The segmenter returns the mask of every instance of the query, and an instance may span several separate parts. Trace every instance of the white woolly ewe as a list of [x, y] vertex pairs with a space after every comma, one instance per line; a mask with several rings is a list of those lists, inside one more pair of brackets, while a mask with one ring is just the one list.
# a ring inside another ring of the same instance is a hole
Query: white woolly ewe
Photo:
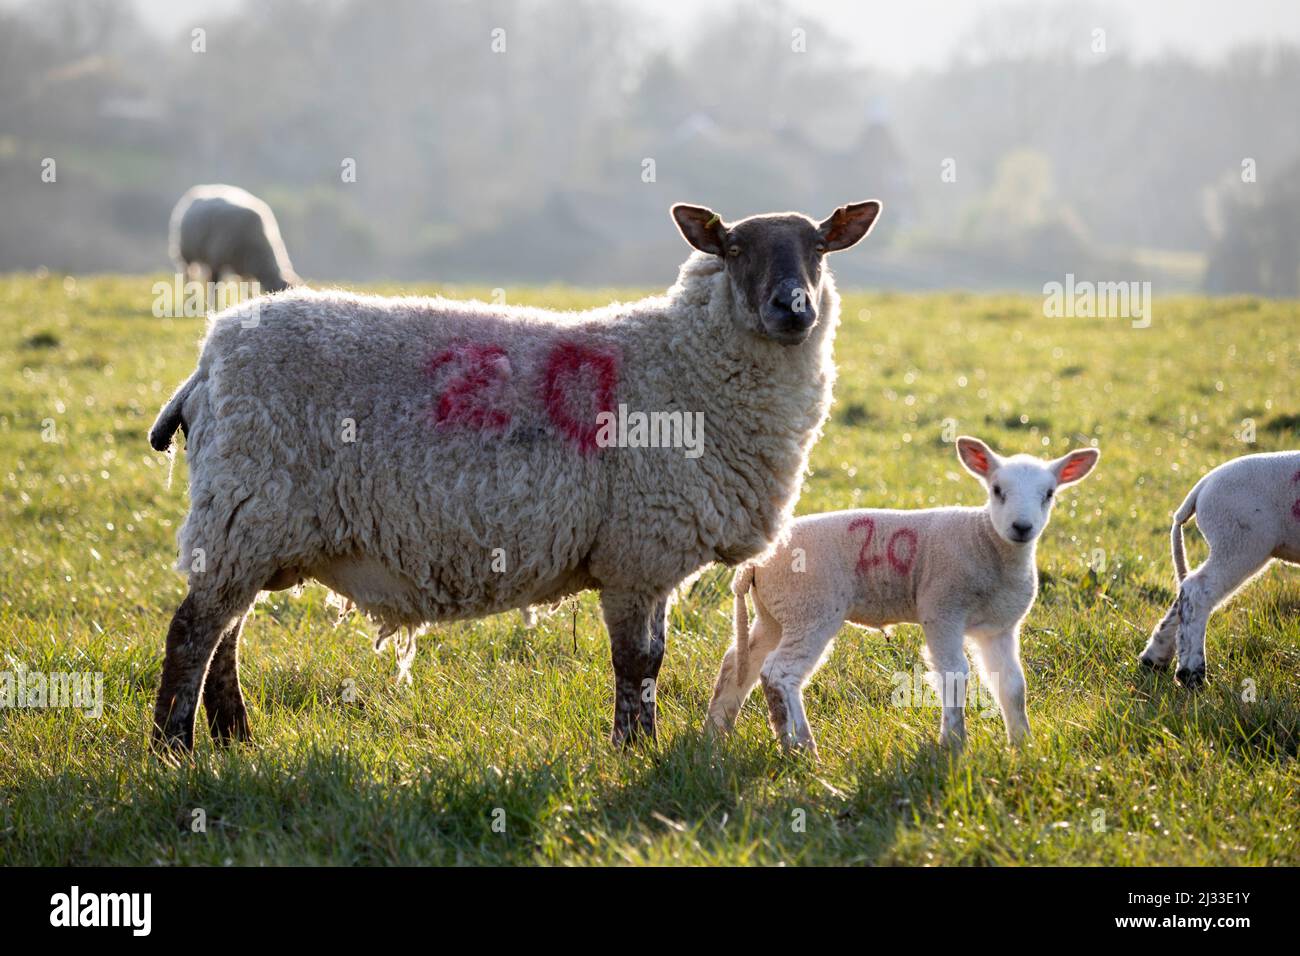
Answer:
[[[735, 598], [735, 643], [724, 658], [711, 702], [706, 730], [729, 733], [745, 699], [761, 677], [773, 729], [785, 747], [817, 751], [803, 705], [802, 689], [820, 665], [844, 622], [879, 628], [898, 623], [920, 623], [925, 629], [927, 656], [942, 702], [941, 741], [958, 745], [964, 740], [964, 708], [968, 671], [964, 639], [973, 641], [985, 681], [997, 698], [1011, 743], [1028, 734], [1024, 677], [1019, 660], [1019, 628], [1037, 596], [1036, 543], [1049, 518], [1057, 488], [1081, 480], [1092, 470], [1101, 454], [1095, 449], [1077, 450], [1048, 463], [1023, 454], [1003, 459], [977, 439], [964, 437], [957, 440], [959, 459], [990, 491], [984, 508], [949, 507], [918, 510], [858, 510], [811, 515], [796, 520], [779, 550], [738, 570], [733, 583]], [[744, 596], [752, 591], [756, 617], [751, 631]]]
[[[155, 449], [166, 449], [177, 426], [187, 429], [191, 509], [179, 535], [182, 568], [189, 571], [189, 593], [172, 623], [155, 714], [155, 739], [171, 747], [190, 748], [200, 688], [217, 739], [250, 735], [236, 670], [238, 628], [258, 592], [317, 578], [377, 620], [386, 632], [546, 603], [587, 588], [599, 588], [615, 666], [615, 742], [655, 731], [655, 684], [664, 649], [667, 603], [675, 587], [712, 561], [737, 564], [764, 552], [787, 523], [830, 402], [839, 300], [822, 256], [855, 243], [872, 227], [879, 203], [843, 206], [820, 225], [796, 213], [754, 217], [730, 225], [703, 207], [675, 206], [674, 218], [695, 251], [666, 295], [576, 314], [425, 298], [385, 298], [300, 289], [246, 303], [213, 319], [195, 372], [164, 408], [149, 437]], [[705, 413], [703, 454], [692, 458], [673, 448], [600, 446], [594, 421], [622, 404], [637, 411]]]

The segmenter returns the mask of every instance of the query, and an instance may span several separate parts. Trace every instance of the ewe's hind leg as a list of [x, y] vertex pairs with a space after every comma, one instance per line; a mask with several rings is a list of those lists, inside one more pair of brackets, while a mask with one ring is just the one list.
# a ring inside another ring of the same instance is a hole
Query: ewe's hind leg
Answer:
[[772, 728], [786, 750], [806, 750], [815, 758], [817, 754], [815, 740], [806, 716], [802, 696], [802, 689], [825, 657], [832, 640], [843, 622], [843, 615], [819, 621], [809, 626], [786, 626], [778, 646], [761, 666], [760, 673]]
[[211, 735], [222, 746], [234, 740], [242, 741], [251, 739], [252, 734], [240, 685], [238, 669], [238, 644], [245, 617], [241, 616], [221, 637], [208, 670], [202, 693], [204, 706]]
[[653, 740], [656, 735], [656, 711], [657, 679], [666, 645], [666, 599], [606, 590], [601, 597], [602, 609], [611, 643], [611, 653], [615, 677], [615, 713], [611, 741], [617, 745], [631, 744], [644, 732]]
[[737, 648], [733, 645], [726, 653], [717, 679], [708, 712], [705, 729], [725, 734], [732, 730], [739, 711], [758, 680], [761, 668], [770, 653], [778, 646], [781, 636], [780, 624], [756, 609], [749, 637], [749, 648], [746, 673], [738, 675], [736, 671]]
[[1204, 648], [1208, 619], [1213, 610], [1263, 567], [1271, 556], [1244, 542], [1234, 550], [1224, 547], [1216, 548], [1211, 540], [1211, 556], [1201, 567], [1182, 582], [1177, 602], [1179, 622], [1177, 637], [1177, 654], [1179, 662], [1176, 677], [1185, 687], [1196, 688], [1205, 682], [1205, 661]]
[[1006, 729], [1008, 740], [1012, 745], [1018, 745], [1026, 738], [1029, 732], [1026, 704], [1026, 684], [1023, 671], [1019, 658], [1018, 633], [1013, 630], [977, 642], [980, 670], [986, 686], [990, 686], [996, 696]]
[[186, 751], [192, 750], [197, 706], [206, 673], [220, 639], [247, 611], [257, 593], [256, 586], [237, 591], [225, 590], [218, 591], [196, 588], [192, 582], [190, 591], [174, 615], [167, 634], [165, 658], [155, 708], [152, 737], [155, 744]]

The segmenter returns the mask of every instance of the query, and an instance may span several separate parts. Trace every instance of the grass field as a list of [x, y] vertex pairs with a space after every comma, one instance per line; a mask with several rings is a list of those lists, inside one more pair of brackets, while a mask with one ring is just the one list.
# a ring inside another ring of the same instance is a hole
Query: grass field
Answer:
[[[1300, 862], [1300, 575], [1277, 565], [1210, 621], [1208, 687], [1196, 694], [1136, 668], [1136, 655], [1172, 595], [1167, 518], [1200, 473], [1230, 456], [1300, 446], [1300, 306], [1251, 300], [1157, 299], [1151, 328], [1135, 330], [1126, 319], [1044, 319], [1038, 298], [847, 294], [837, 355], [841, 374], [832, 415], [798, 510], [981, 502], [981, 492], [942, 439], [946, 420], [1005, 451], [1050, 452], [1095, 439], [1104, 453], [1097, 473], [1063, 497], [1039, 548], [1042, 592], [1023, 633], [1033, 744], [1018, 753], [1006, 749], [1001, 719], [971, 716], [969, 748], [954, 762], [935, 752], [938, 710], [890, 706], [894, 675], [920, 662], [920, 630], [846, 631], [805, 696], [822, 762], [781, 757], [756, 697], [743, 710], [735, 739], [712, 749], [698, 732], [730, 627], [726, 571], [710, 568], [674, 608], [660, 692], [659, 745], [625, 754], [607, 745], [613, 690], [608, 645], [592, 594], [525, 631], [517, 614], [435, 629], [422, 639], [411, 686], [397, 686], [393, 658], [373, 653], [369, 627], [355, 616], [338, 624], [319, 586], [266, 598], [246, 626], [242, 671], [257, 743], [221, 753], [202, 735], [194, 764], [173, 769], [148, 755], [147, 733], [166, 626], [184, 588], [171, 564], [187, 494], [183, 454], [169, 490], [167, 459], [149, 450], [144, 436], [163, 399], [192, 370], [202, 319], [154, 319], [150, 278], [0, 277], [0, 671], [103, 672], [104, 712], [98, 720], [63, 709], [0, 709], [0, 864], [184, 863], [1271, 864]], [[573, 307], [609, 301], [610, 291], [510, 290], [510, 299]], [[1189, 557], [1198, 564], [1205, 546], [1189, 528]]]

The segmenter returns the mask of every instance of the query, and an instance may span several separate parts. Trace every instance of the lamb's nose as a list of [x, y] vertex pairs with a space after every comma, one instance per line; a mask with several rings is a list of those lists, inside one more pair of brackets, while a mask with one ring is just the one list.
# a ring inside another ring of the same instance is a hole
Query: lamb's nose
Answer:
[[1031, 523], [1017, 522], [1012, 523], [1012, 529], [1021, 537], [1027, 537], [1032, 530], [1033, 526]]

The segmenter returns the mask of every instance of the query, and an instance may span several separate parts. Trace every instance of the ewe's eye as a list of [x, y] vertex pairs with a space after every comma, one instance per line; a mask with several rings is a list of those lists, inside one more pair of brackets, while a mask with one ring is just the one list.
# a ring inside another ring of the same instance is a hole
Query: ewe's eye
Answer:
[[740, 247], [734, 244], [728, 247], [727, 253], [731, 257], [736, 257], [740, 255], [741, 251]]
[[815, 251], [818, 256], [826, 254], [827, 249], [826, 245], [823, 243], [818, 243], [815, 247]]

